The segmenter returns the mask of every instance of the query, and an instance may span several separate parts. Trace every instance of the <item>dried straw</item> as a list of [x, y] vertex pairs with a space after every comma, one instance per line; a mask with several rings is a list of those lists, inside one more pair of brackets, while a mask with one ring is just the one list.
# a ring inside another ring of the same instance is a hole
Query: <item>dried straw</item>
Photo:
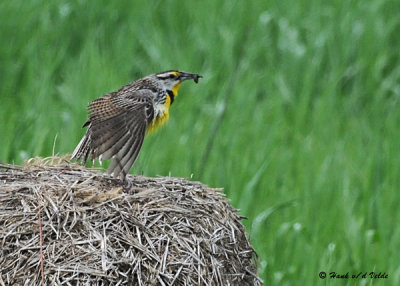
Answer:
[[256, 276], [255, 253], [248, 241], [236, 210], [228, 202], [220, 190], [210, 188], [200, 183], [172, 177], [149, 178], [141, 176], [129, 176], [132, 185], [127, 189], [121, 182], [95, 170], [69, 163], [65, 158], [52, 157], [45, 159], [30, 160], [24, 167], [0, 164], [0, 285], [261, 285], [262, 281]]

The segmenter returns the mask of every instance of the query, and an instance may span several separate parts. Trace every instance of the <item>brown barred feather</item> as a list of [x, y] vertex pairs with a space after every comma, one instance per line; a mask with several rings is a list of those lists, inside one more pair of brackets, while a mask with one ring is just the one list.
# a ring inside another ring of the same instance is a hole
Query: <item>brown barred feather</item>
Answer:
[[123, 180], [135, 161], [143, 144], [146, 127], [153, 119], [154, 115], [152, 95], [146, 89], [130, 93], [128, 97], [122, 98], [113, 96], [109, 94], [97, 99], [90, 103], [89, 110], [88, 130], [73, 154], [73, 158], [82, 159], [85, 163], [89, 157], [93, 160], [97, 158], [106, 159], [113, 158], [107, 172], [116, 177], [120, 176]]
[[[145, 128], [142, 126], [137, 126], [134, 131], [139, 136], [135, 136], [120, 149], [116, 155], [119, 160], [113, 160], [108, 168], [107, 172], [116, 176], [119, 174], [121, 174], [123, 178], [128, 172], [131, 167], [135, 161], [142, 146], [145, 133]], [[124, 170], [128, 170], [125, 173]]]

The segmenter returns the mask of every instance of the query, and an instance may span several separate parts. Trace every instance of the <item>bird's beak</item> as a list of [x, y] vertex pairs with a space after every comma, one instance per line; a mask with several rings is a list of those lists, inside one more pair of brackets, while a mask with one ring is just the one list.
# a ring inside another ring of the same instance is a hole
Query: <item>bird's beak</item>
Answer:
[[193, 79], [195, 83], [198, 83], [200, 77], [201, 78], [202, 76], [198, 74], [184, 72], [180, 72], [180, 80], [182, 81], [190, 79]]

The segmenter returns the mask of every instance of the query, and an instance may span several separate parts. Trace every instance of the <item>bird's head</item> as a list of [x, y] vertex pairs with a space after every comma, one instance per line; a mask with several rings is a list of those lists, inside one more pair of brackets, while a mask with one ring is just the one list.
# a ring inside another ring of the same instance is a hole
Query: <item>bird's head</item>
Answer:
[[171, 71], [167, 71], [155, 74], [155, 76], [159, 81], [162, 86], [165, 90], [171, 90], [174, 94], [176, 96], [180, 85], [183, 81], [193, 79], [196, 84], [198, 81], [202, 76], [198, 74], [183, 72], [182, 71], [170, 70]]

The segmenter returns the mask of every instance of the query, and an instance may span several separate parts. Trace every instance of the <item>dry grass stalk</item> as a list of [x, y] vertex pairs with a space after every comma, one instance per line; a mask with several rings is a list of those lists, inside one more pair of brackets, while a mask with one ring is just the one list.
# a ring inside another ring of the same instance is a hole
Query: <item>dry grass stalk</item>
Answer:
[[[94, 170], [68, 163], [65, 158], [54, 157], [31, 160], [24, 167], [0, 164], [0, 285], [42, 285], [41, 259], [44, 265], [44, 281], [46, 285], [261, 285], [262, 281], [256, 276], [255, 253], [248, 241], [239, 215], [219, 190], [210, 188], [200, 183], [172, 177], [149, 178], [140, 176], [129, 176], [133, 186], [127, 191], [120, 182]], [[40, 259], [40, 249], [39, 212], [41, 216], [43, 258]]]

